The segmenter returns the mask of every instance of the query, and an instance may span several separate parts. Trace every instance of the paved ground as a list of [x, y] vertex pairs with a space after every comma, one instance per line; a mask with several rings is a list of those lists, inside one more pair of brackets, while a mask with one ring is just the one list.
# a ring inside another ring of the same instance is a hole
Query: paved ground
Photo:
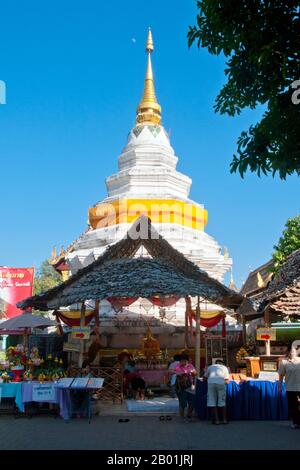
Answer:
[[132, 450], [170, 450], [227, 449], [235, 450], [242, 449], [277, 449], [288, 450], [295, 449], [300, 450], [300, 430], [290, 430], [288, 422], [277, 421], [273, 422], [247, 421], [232, 422], [228, 425], [215, 426], [208, 422], [202, 422], [182, 423], [178, 417], [173, 417], [172, 421], [160, 422], [157, 416], [133, 416], [128, 423], [118, 423], [118, 416], [100, 416], [94, 417], [90, 425], [85, 419], [74, 419], [69, 423], [65, 423], [60, 419], [56, 419], [47, 416], [35, 417], [31, 419], [24, 418], [16, 419], [10, 416], [2, 416], [0, 418], [0, 449], [12, 450], [17, 449], [73, 449]]

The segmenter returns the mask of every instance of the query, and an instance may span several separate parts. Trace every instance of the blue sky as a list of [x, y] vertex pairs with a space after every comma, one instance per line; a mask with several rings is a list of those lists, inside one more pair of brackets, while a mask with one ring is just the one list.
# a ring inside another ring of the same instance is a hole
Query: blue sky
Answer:
[[126, 142], [126, 137], [135, 120], [135, 110], [141, 96], [146, 65], [145, 40], [148, 26], [152, 27], [156, 49], [153, 58], [157, 94], [163, 109], [163, 120], [179, 159], [178, 169], [193, 178], [191, 197], [208, 208], [209, 221], [206, 231], [229, 249], [234, 261], [234, 275], [238, 286], [246, 278], [250, 267], [255, 268], [269, 259], [274, 245], [281, 233], [286, 219], [299, 213], [300, 190], [298, 178], [292, 177], [285, 181], [248, 174], [244, 180], [228, 171], [238, 136], [261, 117], [261, 110], [247, 111], [237, 118], [216, 115], [213, 110], [214, 99], [224, 81], [224, 58], [211, 56], [204, 50], [188, 49], [186, 37], [189, 25], [195, 23], [196, 3], [192, 0], [138, 0], [106, 2], [97, 0], [71, 1], [11, 0], [1, 5], [0, 54], [0, 78], [7, 84], [7, 105], [0, 105], [0, 127], [1, 197], [0, 265], [35, 266], [50, 255], [52, 246], [68, 245], [86, 229], [88, 207], [106, 196], [105, 178], [117, 170], [117, 159]]

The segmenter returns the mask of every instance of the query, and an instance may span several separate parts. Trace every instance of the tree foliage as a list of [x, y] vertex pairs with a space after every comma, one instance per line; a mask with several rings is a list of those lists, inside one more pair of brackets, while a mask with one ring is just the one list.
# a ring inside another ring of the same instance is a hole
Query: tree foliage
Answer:
[[61, 276], [60, 276], [50, 264], [48, 260], [42, 261], [42, 263], [35, 277], [34, 284], [34, 295], [40, 294], [54, 287], [62, 282]]
[[274, 246], [273, 261], [274, 267], [273, 271], [277, 272], [281, 267], [289, 255], [294, 251], [300, 248], [300, 214], [294, 218], [288, 219], [285, 225], [285, 229], [282, 234], [279, 240], [277, 245]]
[[284, 180], [288, 174], [300, 174], [300, 105], [291, 100], [295, 91], [292, 87], [296, 80], [300, 80], [300, 0], [222, 0], [216, 1], [204, 0], [197, 2], [199, 12], [196, 25], [189, 28], [188, 37], [189, 46], [196, 42], [199, 47], [205, 47], [213, 55], [224, 54], [227, 59], [225, 73], [228, 80], [216, 98], [215, 111], [233, 116], [241, 113], [244, 108], [249, 107], [253, 109], [260, 104], [266, 106], [266, 110], [261, 120], [242, 133], [238, 140], [236, 153], [231, 164], [231, 172], [239, 171], [242, 178], [247, 170], [258, 173], [278, 175]]

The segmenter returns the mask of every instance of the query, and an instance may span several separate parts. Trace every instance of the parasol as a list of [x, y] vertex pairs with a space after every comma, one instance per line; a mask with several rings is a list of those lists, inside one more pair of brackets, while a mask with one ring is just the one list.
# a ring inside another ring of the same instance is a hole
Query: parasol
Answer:
[[24, 341], [24, 345], [28, 345], [28, 336], [31, 328], [45, 328], [51, 326], [57, 326], [58, 324], [57, 322], [44, 317], [40, 315], [34, 315], [28, 312], [24, 312], [23, 314], [0, 323], [0, 334], [18, 334], [23, 335]]
[[44, 317], [44, 316], [36, 315], [26, 312], [23, 314], [0, 323], [0, 333], [3, 330], [12, 330], [28, 328], [45, 328], [51, 326], [58, 326], [57, 322]]

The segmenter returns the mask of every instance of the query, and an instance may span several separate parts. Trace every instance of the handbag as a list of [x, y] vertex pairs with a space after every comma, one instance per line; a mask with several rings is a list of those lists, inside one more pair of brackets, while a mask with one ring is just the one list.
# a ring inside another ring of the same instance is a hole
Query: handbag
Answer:
[[180, 390], [185, 390], [191, 387], [191, 382], [188, 375], [186, 374], [182, 374], [184, 375], [179, 375], [177, 376], [176, 385]]

